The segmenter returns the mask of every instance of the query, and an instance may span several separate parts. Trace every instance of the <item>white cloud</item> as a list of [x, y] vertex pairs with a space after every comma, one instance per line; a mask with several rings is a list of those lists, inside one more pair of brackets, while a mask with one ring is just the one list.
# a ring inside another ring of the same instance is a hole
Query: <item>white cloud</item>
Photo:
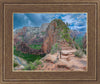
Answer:
[[76, 18], [78, 19], [82, 19], [86, 18], [86, 15], [82, 14], [78, 17]]
[[68, 26], [72, 29], [77, 29], [77, 30], [82, 28], [86, 28], [86, 21], [87, 23], [86, 19], [86, 17], [87, 19], [86, 14], [82, 13], [84, 14], [79, 13], [75, 14], [77, 13], [62, 13], [64, 14], [60, 13], [50, 13], [46, 14], [48, 13], [42, 13], [44, 14], [40, 13], [31, 14], [25, 13], [26, 14], [23, 13], [21, 14], [17, 14], [15, 17], [15, 21], [16, 23], [15, 28], [17, 28], [25, 26], [42, 26], [40, 25], [44, 23], [48, 23], [51, 22], [53, 19], [58, 18], [56, 19], [61, 19], [66, 23], [67, 22], [72, 26]]

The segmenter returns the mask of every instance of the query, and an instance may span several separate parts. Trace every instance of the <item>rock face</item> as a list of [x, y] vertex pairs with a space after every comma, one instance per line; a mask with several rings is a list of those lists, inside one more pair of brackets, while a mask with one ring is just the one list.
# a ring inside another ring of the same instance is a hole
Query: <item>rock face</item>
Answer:
[[37, 38], [31, 38], [33, 39], [29, 40], [28, 44], [42, 44], [43, 42], [43, 38], [35, 39]]
[[22, 42], [20, 42], [22, 43], [18, 45], [16, 49], [18, 51], [20, 51], [24, 53], [34, 54], [39, 55], [45, 53], [41, 50], [43, 49], [36, 50], [29, 47], [26, 43]]
[[54, 21], [52, 21], [48, 26], [48, 27], [46, 31], [46, 37], [44, 39], [43, 43], [42, 48], [44, 52], [45, 53], [49, 53], [53, 44], [56, 43], [57, 39], [57, 33], [55, 27], [56, 29], [57, 23]]
[[32, 44], [33, 40], [39, 38], [37, 39], [41, 40], [41, 38], [45, 37], [42, 35], [39, 27], [23, 27], [22, 29], [18, 29], [14, 31], [14, 43], [15, 45], [20, 43], [23, 42], [27, 43], [28, 44]]
[[22, 29], [18, 29], [14, 31], [14, 34], [22, 33], [21, 34], [25, 33], [29, 33], [30, 31], [30, 34], [34, 34], [38, 32], [40, 32], [40, 28], [38, 27], [23, 27]]
[[83, 47], [85, 50], [87, 45], [86, 44], [86, 33], [83, 38]]
[[42, 32], [45, 32], [49, 24], [50, 23], [46, 23], [42, 24], [40, 29], [41, 29]]
[[80, 34], [82, 33], [76, 30], [70, 30], [70, 36], [73, 38], [75, 38]]

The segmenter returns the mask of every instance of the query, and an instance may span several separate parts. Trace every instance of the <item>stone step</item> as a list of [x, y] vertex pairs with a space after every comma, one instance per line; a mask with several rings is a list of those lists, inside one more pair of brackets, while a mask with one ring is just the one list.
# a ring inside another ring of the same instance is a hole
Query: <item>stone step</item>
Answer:
[[65, 56], [72, 55], [74, 53], [67, 53], [65, 54], [63, 53], [60, 55]]
[[70, 63], [62, 59], [60, 59], [56, 64], [58, 68], [65, 68], [69, 69], [73, 66], [69, 64]]
[[72, 48], [63, 47], [62, 50], [72, 50]]
[[72, 49], [74, 50], [63, 50], [60, 52], [64, 55], [66, 55], [76, 52], [76, 49]]

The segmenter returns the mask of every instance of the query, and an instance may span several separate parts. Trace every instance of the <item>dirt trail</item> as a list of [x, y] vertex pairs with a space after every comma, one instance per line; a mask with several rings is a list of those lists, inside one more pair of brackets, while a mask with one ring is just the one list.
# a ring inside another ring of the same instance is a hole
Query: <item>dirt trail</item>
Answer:
[[61, 54], [62, 52], [61, 57], [60, 59], [60, 54], [58, 53], [52, 54], [54, 55], [48, 54], [43, 58], [41, 59], [43, 67], [42, 65], [42, 67], [40, 66], [36, 69], [38, 70], [42, 70], [57, 71], [86, 71], [87, 66], [86, 68], [87, 62], [87, 56], [83, 56], [82, 58], [79, 58], [74, 55], [74, 52], [76, 52], [76, 49], [71, 47], [71, 45], [70, 47], [68, 43], [62, 43], [61, 46], [62, 46], [61, 49], [62, 47]]

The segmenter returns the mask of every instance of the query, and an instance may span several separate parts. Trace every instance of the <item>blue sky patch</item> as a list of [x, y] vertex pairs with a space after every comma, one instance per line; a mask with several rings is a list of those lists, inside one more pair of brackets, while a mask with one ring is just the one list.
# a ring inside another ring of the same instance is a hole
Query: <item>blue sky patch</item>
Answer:
[[65, 22], [66, 24], [66, 22], [70, 24], [69, 28], [73, 30], [77, 30], [82, 32], [86, 32], [87, 30], [87, 13], [14, 13], [13, 16], [13, 22], [14, 20], [13, 24], [14, 22], [13, 27], [15, 29], [24, 28], [22, 27], [26, 26], [30, 27], [28, 26], [33, 27], [39, 27], [44, 23], [49, 23], [54, 19], [60, 19], [64, 21], [62, 22]]

